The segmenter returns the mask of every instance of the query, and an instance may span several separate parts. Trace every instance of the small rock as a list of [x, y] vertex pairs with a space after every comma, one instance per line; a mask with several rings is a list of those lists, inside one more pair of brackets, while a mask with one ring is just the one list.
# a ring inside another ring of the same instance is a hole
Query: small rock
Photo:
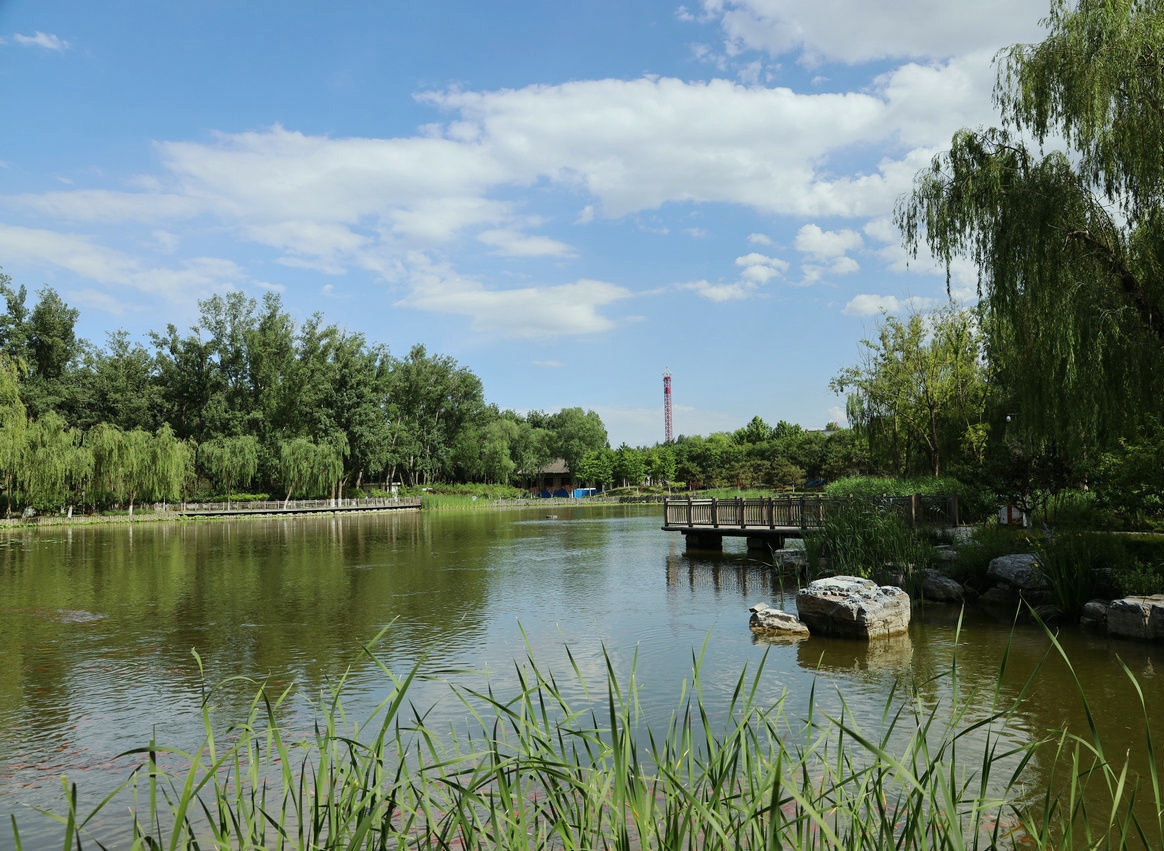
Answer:
[[1092, 600], [1085, 604], [1082, 610], [1080, 618], [1080, 625], [1089, 628], [1097, 628], [1101, 629], [1106, 628], [1108, 616], [1108, 611], [1109, 605], [1106, 601], [1100, 600]]
[[794, 615], [772, 607], [764, 603], [760, 603], [750, 608], [751, 614], [749, 625], [753, 631], [781, 635], [806, 637], [810, 634], [808, 628]]

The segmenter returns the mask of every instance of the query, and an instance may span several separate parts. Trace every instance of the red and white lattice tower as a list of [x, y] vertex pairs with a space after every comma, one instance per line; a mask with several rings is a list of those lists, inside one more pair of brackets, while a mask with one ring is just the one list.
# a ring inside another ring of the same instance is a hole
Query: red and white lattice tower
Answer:
[[671, 443], [673, 439], [672, 426], [672, 404], [671, 373], [668, 369], [663, 372], [664, 390], [665, 437], [665, 443]]

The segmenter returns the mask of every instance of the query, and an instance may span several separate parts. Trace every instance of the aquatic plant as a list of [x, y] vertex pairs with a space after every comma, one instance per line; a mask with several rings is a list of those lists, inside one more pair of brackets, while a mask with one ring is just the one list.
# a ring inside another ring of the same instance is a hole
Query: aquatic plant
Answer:
[[[890, 694], [877, 729], [861, 729], [841, 697], [838, 711], [827, 712], [814, 687], [805, 717], [791, 718], [782, 697], [773, 703], [763, 697], [764, 665], [737, 675], [726, 712], [711, 713], [706, 700], [699, 652], [665, 731], [650, 729], [641, 721], [636, 672], [621, 681], [607, 655], [605, 682], [591, 691], [571, 655], [572, 675], [589, 699], [573, 706], [553, 673], [538, 666], [531, 652], [517, 664], [516, 693], [504, 696], [452, 680], [448, 685], [470, 719], [463, 730], [440, 735], [408, 701], [409, 687], [423, 675], [420, 663], [401, 676], [388, 669], [370, 644], [364, 651], [385, 676], [386, 695], [363, 723], [352, 722], [343, 710], [343, 680], [321, 698], [313, 734], [296, 738], [278, 719], [288, 692], [258, 687], [246, 718], [224, 735], [217, 734], [210, 714], [219, 691], [245, 682], [236, 678], [206, 691], [203, 707], [206, 740], [192, 753], [151, 743], [123, 756], [138, 763], [128, 779], [89, 813], [77, 812], [75, 788], [67, 785], [68, 811], [51, 816], [61, 824], [65, 850], [98, 847], [166, 848], [533, 849], [940, 849], [1161, 847], [1164, 836], [1151, 726], [1138, 683], [1149, 768], [1146, 815], [1135, 805], [1143, 789], [1126, 766], [1109, 760], [1082, 692], [1090, 734], [1059, 730], [1032, 741], [1011, 725], [1038, 670], [1017, 691], [1004, 687], [1008, 650], [991, 693], [964, 692], [956, 659], [941, 677]], [[123, 832], [113, 839], [95, 834], [99, 819], [108, 831], [112, 808], [128, 795], [133, 805]], [[1053, 781], [1044, 789], [1028, 789], [1023, 780], [1035, 764], [1048, 768]], [[933, 700], [935, 683], [943, 686], [944, 706]], [[13, 837], [20, 850], [21, 836], [13, 819]], [[1052, 634], [1054, 652], [1067, 657]]]
[[890, 572], [896, 573], [912, 593], [915, 580], [934, 559], [933, 547], [923, 542], [917, 533], [891, 507], [860, 499], [838, 501], [831, 504], [820, 527], [806, 529], [804, 535], [810, 573], [821, 557], [827, 558], [832, 574], [866, 577], [881, 577]]

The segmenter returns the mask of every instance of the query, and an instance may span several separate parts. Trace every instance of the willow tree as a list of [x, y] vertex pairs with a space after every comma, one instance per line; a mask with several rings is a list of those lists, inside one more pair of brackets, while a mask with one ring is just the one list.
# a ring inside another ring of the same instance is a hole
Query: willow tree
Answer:
[[50, 410], [30, 423], [26, 431], [25, 445], [18, 484], [24, 503], [41, 511], [66, 506], [71, 517], [73, 507], [93, 472], [93, 456], [87, 447], [82, 447], [82, 436], [79, 430], [68, 427], [63, 418]]
[[165, 502], [175, 501], [182, 499], [186, 486], [193, 478], [193, 468], [194, 450], [189, 442], [178, 439], [169, 424], [163, 424], [153, 435], [148, 447], [147, 489], [151, 498]]
[[94, 476], [95, 483], [114, 500], [127, 502], [129, 517], [133, 517], [134, 505], [139, 495], [148, 495], [152, 478], [151, 435], [140, 428], [126, 431], [105, 423], [100, 423], [89, 431], [86, 439], [92, 451]]
[[307, 494], [329, 492], [334, 505], [337, 489], [344, 472], [344, 459], [348, 452], [347, 440], [342, 433], [335, 433], [329, 439], [316, 443], [305, 437], [298, 437], [279, 442], [279, 478], [288, 490], [282, 507], [287, 508], [293, 493], [297, 489], [303, 489]]
[[[15, 478], [25, 450], [26, 442], [27, 414], [19, 394], [19, 364], [6, 354], [0, 354], [0, 473], [3, 477], [3, 483], [6, 496], [6, 513], [11, 512]], [[4, 276], [0, 274], [0, 285], [2, 285]]]
[[228, 510], [230, 508], [232, 491], [235, 485], [249, 483], [254, 477], [258, 469], [258, 440], [250, 434], [241, 436], [216, 438], [202, 443], [198, 448], [197, 457], [199, 463], [209, 478], [226, 493]]
[[[1082, 0], [1076, 5], [1054, 0], [1042, 43], [1014, 46], [1000, 53], [995, 98], [1003, 119], [1001, 128], [958, 132], [950, 148], [917, 177], [913, 193], [898, 204], [897, 220], [907, 246], [916, 253], [923, 240], [949, 271], [956, 259], [969, 259], [978, 267], [980, 295], [986, 307], [987, 350], [1002, 397], [998, 406], [1021, 424], [1025, 437], [1078, 459], [1136, 429], [1143, 416], [1158, 411], [1164, 383], [1164, 110], [1164, 13], [1159, 4], [1118, 0]], [[1052, 141], [1064, 149], [1045, 152]]]

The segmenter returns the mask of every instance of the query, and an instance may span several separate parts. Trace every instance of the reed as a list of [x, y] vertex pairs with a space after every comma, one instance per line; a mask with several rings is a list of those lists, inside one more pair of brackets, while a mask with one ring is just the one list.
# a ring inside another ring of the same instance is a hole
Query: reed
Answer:
[[[842, 698], [839, 711], [825, 712], [814, 691], [805, 717], [792, 718], [781, 700], [763, 700], [764, 663], [737, 676], [726, 711], [710, 712], [698, 652], [666, 729], [653, 729], [641, 720], [636, 673], [620, 680], [607, 656], [605, 683], [587, 684], [570, 654], [570, 685], [584, 686], [585, 705], [573, 705], [553, 673], [537, 665], [532, 653], [518, 663], [516, 693], [505, 695], [454, 680], [448, 686], [471, 720], [462, 731], [438, 735], [408, 700], [409, 689], [422, 674], [421, 664], [401, 676], [388, 669], [369, 645], [364, 651], [385, 677], [385, 698], [363, 723], [353, 722], [343, 710], [343, 680], [321, 699], [314, 734], [294, 741], [277, 721], [289, 693], [257, 688], [247, 716], [224, 736], [216, 735], [209, 716], [218, 689], [239, 686], [238, 679], [207, 690], [204, 702], [205, 741], [192, 753], [150, 743], [124, 756], [138, 765], [123, 785], [87, 814], [77, 813], [75, 789], [65, 786], [71, 802], [59, 820], [65, 850], [104, 847], [92, 826], [128, 796], [132, 805], [123, 833], [109, 847], [144, 849], [232, 848], [465, 849], [937, 849], [1162, 847], [1161, 797], [1147, 707], [1139, 688], [1150, 774], [1139, 781], [1109, 756], [1094, 731], [1080, 737], [1063, 731], [1017, 744], [1010, 726], [1037, 671], [1017, 693], [1004, 690], [1005, 654], [993, 693], [968, 693], [958, 681], [957, 659], [942, 676], [940, 708], [931, 682], [890, 695], [876, 730], [860, 728]], [[1024, 778], [1034, 764], [1050, 767], [1051, 783], [1045, 790], [1024, 787]], [[1135, 802], [1140, 794], [1149, 797], [1155, 816], [1144, 818]], [[1065, 655], [1052, 634], [1050, 651]], [[14, 819], [15, 846], [23, 847]]]

